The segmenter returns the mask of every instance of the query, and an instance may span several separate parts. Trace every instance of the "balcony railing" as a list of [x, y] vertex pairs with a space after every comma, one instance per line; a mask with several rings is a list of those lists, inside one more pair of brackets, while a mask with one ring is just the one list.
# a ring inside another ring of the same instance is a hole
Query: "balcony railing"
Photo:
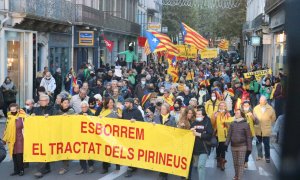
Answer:
[[108, 30], [115, 32], [126, 34], [139, 35], [140, 31], [140, 25], [122, 18], [110, 15], [109, 13], [97, 10], [87, 6], [77, 4], [76, 7], [76, 15], [75, 22], [82, 25], [101, 27]]
[[265, 12], [268, 13], [274, 9], [276, 7], [285, 1], [286, 0], [266, 0], [265, 8]]
[[24, 13], [30, 15], [59, 21], [68, 22], [72, 22], [76, 19], [74, 19], [75, 15], [75, 6], [74, 2], [65, 0], [9, 0], [9, 11], [13, 12]]

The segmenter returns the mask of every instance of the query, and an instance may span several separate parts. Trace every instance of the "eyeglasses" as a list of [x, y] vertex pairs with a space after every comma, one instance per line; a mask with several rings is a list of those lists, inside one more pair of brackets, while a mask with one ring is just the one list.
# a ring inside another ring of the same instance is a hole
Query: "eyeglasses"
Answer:
[[26, 106], [30, 106], [30, 104], [25, 104]]

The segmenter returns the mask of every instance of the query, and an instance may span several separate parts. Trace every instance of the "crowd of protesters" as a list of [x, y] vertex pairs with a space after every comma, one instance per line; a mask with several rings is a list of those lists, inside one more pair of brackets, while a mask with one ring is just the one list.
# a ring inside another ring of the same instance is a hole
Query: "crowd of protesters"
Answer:
[[[258, 80], [254, 75], [248, 79], [244, 78], [243, 73], [262, 69], [259, 64], [255, 64], [249, 69], [242, 62], [235, 65], [226, 62], [226, 59], [203, 60], [192, 60], [178, 61], [177, 65], [179, 69], [178, 82], [174, 82], [174, 77], [167, 74], [168, 63], [162, 59], [154, 61], [127, 64], [123, 60], [117, 61], [116, 66], [104, 65], [97, 69], [88, 63], [81, 66], [77, 73], [72, 69], [63, 78], [59, 67], [53, 76], [46, 67], [36, 80], [36, 97], [27, 100], [23, 109], [16, 102], [16, 87], [8, 76], [1, 87], [1, 95], [4, 99], [1, 107], [7, 118], [7, 125], [3, 139], [4, 144], [8, 145], [14, 164], [14, 170], [11, 175], [24, 175], [23, 150], [24, 139], [22, 133], [24, 121], [28, 115], [39, 115], [46, 116], [72, 114], [79, 114], [92, 116], [116, 118], [133, 121], [140, 121], [185, 129], [193, 131], [196, 138], [188, 180], [191, 179], [194, 164], [197, 160], [197, 171], [201, 180], [205, 180], [205, 164], [213, 148], [216, 147], [216, 155], [217, 167], [224, 171], [226, 167], [226, 157], [228, 146], [231, 145], [235, 174], [234, 179], [243, 179], [243, 171], [247, 166], [248, 159], [252, 151], [252, 140], [256, 139], [258, 155], [257, 160], [265, 159], [266, 163], [270, 163], [270, 138], [272, 134], [272, 126], [278, 116], [282, 117], [284, 104], [286, 75], [282, 71], [276, 76], [268, 74]], [[80, 160], [80, 169], [76, 175], [95, 172], [93, 160]], [[35, 175], [38, 179], [51, 171], [50, 163], [40, 163], [38, 170]], [[69, 161], [62, 161], [62, 166], [58, 173], [62, 175], [69, 171]], [[125, 177], [131, 177], [138, 168], [128, 167]], [[111, 165], [103, 162], [102, 174], [108, 173]], [[168, 179], [167, 173], [160, 173], [159, 179]], [[120, 170], [120, 166], [116, 164], [116, 171]], [[215, 145], [213, 139], [217, 140]]]

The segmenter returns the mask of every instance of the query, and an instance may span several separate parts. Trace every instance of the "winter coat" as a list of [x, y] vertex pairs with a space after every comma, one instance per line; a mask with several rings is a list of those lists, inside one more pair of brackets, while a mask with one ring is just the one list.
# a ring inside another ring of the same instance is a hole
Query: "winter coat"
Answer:
[[247, 147], [247, 151], [251, 151], [252, 149], [252, 142], [250, 129], [249, 125], [245, 119], [244, 119], [240, 121], [235, 121], [230, 125], [228, 134], [225, 145], [227, 145], [227, 147], [230, 143], [232, 147], [240, 147], [245, 146]]
[[44, 77], [41, 82], [40, 85], [41, 86], [43, 86], [45, 88], [46, 92], [51, 92], [53, 94], [56, 88], [56, 83], [55, 79], [51, 76], [50, 80], [48, 80]]
[[198, 100], [198, 104], [202, 106], [206, 102], [210, 99], [210, 96], [207, 90], [203, 91], [200, 90], [198, 94], [199, 96]]
[[[88, 111], [86, 113], [88, 116], [94, 116], [95, 115], [89, 108]], [[83, 115], [85, 113], [82, 112], [80, 112], [79, 115]]]
[[88, 96], [84, 97], [86, 98], [82, 100], [79, 95], [79, 94], [72, 96], [70, 103], [70, 106], [74, 109], [76, 113], [80, 113], [81, 111], [81, 102], [84, 101], [88, 102], [89, 98]]
[[217, 132], [216, 135], [218, 137], [218, 141], [221, 142], [225, 142], [227, 137], [229, 124], [232, 122], [232, 119], [229, 113], [230, 112], [223, 112], [225, 113], [220, 112], [216, 112], [214, 115], [213, 119], [211, 121], [213, 122], [212, 125], [216, 131]]
[[270, 99], [272, 91], [272, 87], [271, 86], [267, 87], [268, 86], [263, 86], [260, 90], [260, 94], [266, 97], [266, 99]]
[[209, 118], [212, 118], [214, 114], [214, 113], [218, 111], [218, 107], [220, 102], [217, 100], [216, 101], [214, 105], [212, 101], [213, 100], [210, 100], [206, 102], [205, 105], [205, 110]]
[[210, 119], [206, 116], [202, 121], [195, 121], [191, 124], [191, 128], [196, 128], [196, 132], [201, 133], [201, 137], [196, 136], [195, 141], [193, 152], [193, 155], [208, 154], [210, 153], [210, 148], [207, 143], [208, 142], [211, 140], [213, 134], [213, 130]]
[[0, 89], [2, 91], [3, 95], [4, 102], [15, 102], [16, 100], [16, 96], [17, 92], [16, 87], [13, 82], [10, 82], [10, 84], [3, 83]]
[[276, 115], [274, 110], [273, 107], [268, 104], [266, 104], [265, 107], [265, 112], [262, 111], [262, 107], [261, 105], [257, 105], [254, 109], [253, 111], [254, 117], [256, 117], [258, 121], [258, 124], [254, 125], [255, 129], [255, 133], [257, 136], [268, 137], [271, 135], [272, 128], [272, 124], [274, 123], [276, 119]]
[[134, 119], [138, 121], [142, 121], [143, 122], [144, 120], [142, 114], [139, 109], [135, 106], [134, 105], [132, 109], [123, 109], [122, 114], [122, 119], [124, 119], [129, 120]]
[[162, 117], [160, 114], [158, 116], [157, 114], [154, 118], [153, 122], [157, 123], [155, 124], [160, 124], [172, 127], [176, 127], [176, 124], [175, 117], [171, 115], [169, 115], [167, 120], [163, 123]]
[[251, 132], [251, 137], [254, 137], [255, 135], [254, 123], [255, 125], [257, 122], [253, 116], [252, 117], [251, 112], [249, 112], [245, 114], [247, 122], [249, 125]]
[[147, 88], [145, 85], [143, 88], [141, 84], [139, 84], [135, 87], [134, 96], [134, 97], [139, 99], [140, 103], [141, 102], [146, 90], [147, 90]]
[[56, 115], [64, 115], [65, 114], [70, 115], [75, 114], [75, 112], [73, 108], [69, 108], [65, 110], [63, 110], [60, 108], [59, 108], [56, 113]]
[[231, 97], [228, 91], [224, 91], [224, 93], [223, 93], [225, 104], [226, 102], [227, 111], [231, 111], [233, 108], [233, 102]]
[[56, 113], [55, 109], [51, 106], [47, 106], [43, 107], [42, 106], [38, 107], [35, 107], [33, 113], [34, 115], [39, 116], [43, 116], [47, 114], [50, 115], [55, 115]]
[[[8, 145], [9, 153], [12, 158], [13, 153], [17, 150], [15, 150], [16, 147], [18, 152], [19, 151], [23, 152], [23, 147], [24, 141], [22, 132], [23, 126], [23, 122], [26, 116], [26, 114], [21, 108], [18, 113], [19, 114], [13, 115], [9, 112], [8, 113], [7, 123], [6, 126], [3, 137], [3, 141], [5, 141]], [[22, 129], [17, 129], [20, 128]], [[17, 125], [18, 123], [18, 127]]]

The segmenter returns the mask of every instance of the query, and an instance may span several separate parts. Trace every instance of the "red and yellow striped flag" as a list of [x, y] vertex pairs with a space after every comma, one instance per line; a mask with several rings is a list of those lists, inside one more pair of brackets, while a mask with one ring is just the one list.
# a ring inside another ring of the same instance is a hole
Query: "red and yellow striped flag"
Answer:
[[177, 65], [175, 65], [173, 64], [174, 60], [172, 59], [176, 58], [175, 56], [171, 57], [173, 56], [168, 56], [167, 58], [168, 62], [168, 66], [167, 73], [168, 74], [172, 76], [172, 79], [174, 83], [178, 81], [179, 79], [179, 73], [178, 73], [179, 71]]
[[229, 41], [224, 39], [222, 39], [220, 43], [219, 42], [218, 47], [222, 50], [226, 50], [227, 51], [229, 47]]
[[147, 39], [145, 43], [144, 50], [145, 54], [147, 55], [151, 54], [150, 46], [149, 45], [148, 41]]
[[203, 50], [204, 49], [208, 46], [209, 42], [208, 40], [203, 37], [193, 29], [186, 25], [187, 24], [181, 23], [181, 29], [183, 37], [183, 40], [185, 44], [193, 45], [194, 46], [199, 50]]

